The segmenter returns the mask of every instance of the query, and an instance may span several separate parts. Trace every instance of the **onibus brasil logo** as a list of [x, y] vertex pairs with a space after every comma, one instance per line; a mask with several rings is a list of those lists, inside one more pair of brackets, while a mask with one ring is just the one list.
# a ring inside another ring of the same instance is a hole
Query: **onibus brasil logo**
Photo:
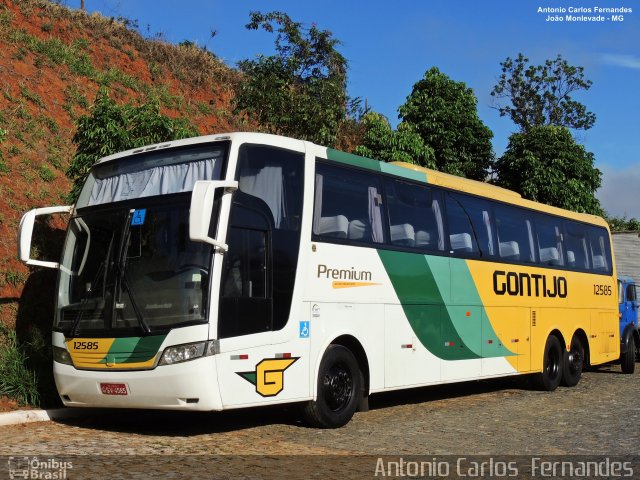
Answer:
[[257, 393], [264, 397], [270, 397], [278, 394], [284, 389], [284, 371], [301, 357], [292, 357], [290, 358], [282, 358], [264, 359], [257, 364], [255, 371], [245, 372], [235, 372], [240, 376], [255, 386]]

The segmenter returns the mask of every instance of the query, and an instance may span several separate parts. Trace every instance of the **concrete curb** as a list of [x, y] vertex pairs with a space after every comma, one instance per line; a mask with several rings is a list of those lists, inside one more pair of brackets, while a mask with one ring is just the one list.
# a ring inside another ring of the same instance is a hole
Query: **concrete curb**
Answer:
[[21, 410], [3, 413], [0, 413], [0, 426], [4, 426], [29, 423], [71, 418], [86, 415], [92, 412], [92, 409], [81, 409], [59, 408], [60, 409], [40, 410]]

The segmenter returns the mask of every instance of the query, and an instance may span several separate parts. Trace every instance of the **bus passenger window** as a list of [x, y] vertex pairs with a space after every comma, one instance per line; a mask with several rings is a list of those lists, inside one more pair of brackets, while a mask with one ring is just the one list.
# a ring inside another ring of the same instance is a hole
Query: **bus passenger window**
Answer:
[[611, 253], [608, 234], [604, 228], [600, 227], [588, 227], [589, 233], [589, 240], [592, 265], [592, 270], [601, 273], [609, 273], [611, 270]]
[[[563, 253], [562, 220], [558, 218], [548, 216], [536, 215], [536, 228], [538, 244], [538, 253], [539, 263], [551, 266], [561, 266], [565, 265]], [[574, 260], [575, 262], [575, 252], [573, 252]]]
[[587, 231], [586, 226], [576, 222], [570, 221], [565, 221], [565, 244], [567, 256], [567, 266], [572, 268], [585, 270], [589, 268], [589, 259], [587, 239]]
[[495, 217], [499, 256], [506, 261], [533, 263], [535, 259], [533, 245], [532, 222], [527, 211], [520, 209], [499, 205], [495, 207]]
[[268, 207], [269, 212], [272, 216], [275, 229], [289, 231], [298, 231], [300, 227], [303, 191], [303, 159], [302, 154], [281, 149], [257, 145], [243, 145], [239, 152], [239, 164], [238, 171], [239, 191], [261, 199]]
[[400, 180], [385, 178], [385, 185], [386, 201], [389, 218], [389, 241], [391, 245], [402, 247], [441, 251], [445, 248], [442, 238], [443, 227], [438, 199], [433, 196], [430, 187], [410, 183]]
[[449, 235], [449, 241], [452, 252], [459, 253], [471, 253], [477, 251], [477, 245], [472, 239], [472, 234], [473, 230], [468, 217], [459, 203], [450, 196], [447, 196], [446, 202], [447, 214], [447, 219]]
[[489, 257], [495, 254], [491, 211], [490, 204], [485, 200], [472, 196], [450, 193], [448, 196], [448, 209], [456, 207], [449, 207], [450, 204], [457, 204], [466, 218], [471, 227], [471, 231], [457, 237], [455, 232], [450, 225], [450, 239], [453, 250], [476, 251], [472, 245], [477, 244], [477, 252], [480, 257]]
[[313, 223], [313, 234], [323, 238], [339, 239], [359, 243], [371, 243], [378, 244], [384, 242], [384, 235], [382, 217], [382, 195], [381, 182], [378, 176], [346, 168], [317, 163], [315, 189], [315, 201]]

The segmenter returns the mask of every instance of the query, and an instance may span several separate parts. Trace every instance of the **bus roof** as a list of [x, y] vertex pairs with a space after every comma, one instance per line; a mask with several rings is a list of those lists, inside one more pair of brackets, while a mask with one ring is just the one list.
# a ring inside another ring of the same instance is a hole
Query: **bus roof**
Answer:
[[517, 192], [483, 182], [469, 179], [426, 168], [405, 162], [384, 162], [321, 146], [286, 137], [263, 133], [247, 132], [230, 132], [169, 141], [132, 149], [114, 154], [101, 159], [96, 163], [103, 163], [147, 152], [217, 141], [233, 140], [237, 141], [261, 143], [304, 151], [306, 144], [314, 145], [315, 149], [326, 149], [328, 159], [355, 166], [398, 176], [480, 196], [487, 197], [508, 203], [588, 223], [601, 225], [608, 228], [608, 224], [600, 217], [588, 214], [578, 213], [532, 201], [522, 198]]

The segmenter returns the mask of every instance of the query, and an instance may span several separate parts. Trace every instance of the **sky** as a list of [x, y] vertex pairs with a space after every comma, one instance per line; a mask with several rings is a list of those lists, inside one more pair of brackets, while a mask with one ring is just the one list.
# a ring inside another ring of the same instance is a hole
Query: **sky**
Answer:
[[[560, 54], [572, 65], [585, 67], [585, 76], [594, 83], [588, 91], [578, 92], [572, 96], [597, 115], [595, 126], [588, 131], [574, 131], [575, 138], [594, 154], [596, 166], [603, 172], [602, 185], [596, 195], [609, 215], [640, 218], [640, 0], [326, 0], [319, 2], [284, 0], [261, 1], [257, 0], [85, 0], [87, 10], [113, 17], [123, 17], [137, 21], [139, 32], [148, 37], [158, 36], [172, 43], [188, 40], [207, 48], [232, 68], [241, 60], [273, 52], [274, 35], [245, 29], [251, 11], [283, 11], [295, 21], [329, 30], [342, 44], [339, 49], [349, 62], [348, 95], [365, 100], [370, 108], [385, 115], [395, 127], [398, 121], [398, 107], [404, 103], [413, 86], [434, 65], [454, 80], [465, 82], [477, 95], [479, 116], [494, 133], [493, 146], [498, 157], [505, 151], [509, 135], [518, 129], [508, 117], [500, 117], [492, 102], [490, 93], [500, 74], [500, 62], [522, 53], [536, 65]], [[593, 12], [573, 15], [598, 16], [593, 7], [630, 8], [621, 21], [610, 21], [611, 14], [603, 13], [604, 22], [568, 22], [569, 7], [589, 7]], [[565, 21], [548, 21], [549, 14], [537, 12], [541, 8], [564, 8], [567, 12], [557, 14]], [[60, 2], [77, 9], [81, 0], [68, 0]]]

